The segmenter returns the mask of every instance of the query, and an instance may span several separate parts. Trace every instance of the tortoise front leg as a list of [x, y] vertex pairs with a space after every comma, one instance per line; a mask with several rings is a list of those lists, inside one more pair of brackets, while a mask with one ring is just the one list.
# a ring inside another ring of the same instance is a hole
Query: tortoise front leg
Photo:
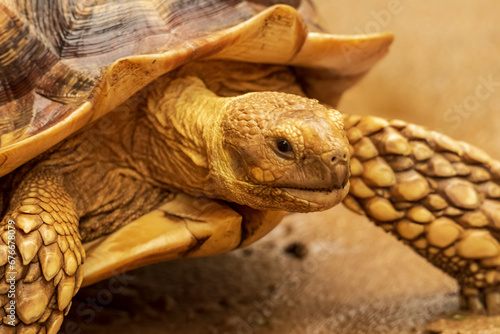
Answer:
[[380, 118], [364, 116], [346, 116], [345, 121], [347, 134], [351, 147], [351, 186], [349, 195], [344, 199], [344, 204], [355, 212], [366, 215], [378, 225], [396, 236], [433, 264], [459, 281], [463, 305], [478, 313], [484, 312], [484, 305], [490, 314], [500, 313], [500, 221], [500, 164], [478, 149], [462, 142], [455, 141], [444, 135], [401, 121], [387, 121]]
[[85, 256], [78, 228], [78, 217], [72, 200], [63, 189], [59, 178], [45, 172], [31, 172], [14, 192], [7, 213], [2, 219], [0, 227], [0, 273], [2, 279], [0, 283], [0, 298], [2, 321], [0, 333], [17, 333], [32, 333], [57, 333], [62, 323], [64, 315], [69, 311], [72, 297], [77, 293], [83, 279], [82, 266]]

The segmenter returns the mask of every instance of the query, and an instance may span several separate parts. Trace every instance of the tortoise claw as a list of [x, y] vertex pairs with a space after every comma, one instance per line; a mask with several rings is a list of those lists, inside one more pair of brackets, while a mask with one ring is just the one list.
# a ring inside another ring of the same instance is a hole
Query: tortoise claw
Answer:
[[477, 315], [486, 315], [486, 310], [485, 305], [482, 300], [483, 295], [478, 289], [474, 288], [464, 288], [461, 292], [462, 298], [466, 301], [462, 305], [462, 307]]
[[475, 315], [500, 315], [500, 287], [492, 287], [483, 289], [479, 288], [472, 288], [469, 287], [461, 289], [461, 308], [470, 312]]
[[486, 292], [486, 301], [487, 311], [489, 315], [500, 315], [500, 290], [496, 289], [493, 291]]

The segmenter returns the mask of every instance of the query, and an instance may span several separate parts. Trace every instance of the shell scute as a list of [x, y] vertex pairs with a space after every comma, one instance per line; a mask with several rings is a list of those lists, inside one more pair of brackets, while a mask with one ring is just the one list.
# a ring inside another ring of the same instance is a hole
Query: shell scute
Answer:
[[[158, 77], [188, 62], [201, 59], [222, 59], [301, 66], [301, 75], [308, 78], [309, 94], [314, 97], [315, 71], [319, 69], [333, 82], [344, 76], [361, 76], [377, 61], [385, 55], [393, 37], [384, 33], [363, 38], [374, 42], [365, 50], [363, 59], [347, 61], [339, 55], [339, 44], [360, 43], [360, 36], [350, 38], [307, 32], [307, 24], [315, 31], [321, 30], [316, 20], [313, 7], [309, 1], [288, 1], [288, 5], [275, 5], [275, 1], [257, 1], [247, 2], [239, 0], [223, 1], [111, 1], [102, 2], [60, 1], [38, 2], [23, 0], [14, 4], [0, 5], [0, 130], [0, 176], [4, 175], [76, 132], [90, 122], [97, 120]], [[342, 88], [333, 99], [338, 99]], [[340, 85], [345, 88], [351, 85]]]

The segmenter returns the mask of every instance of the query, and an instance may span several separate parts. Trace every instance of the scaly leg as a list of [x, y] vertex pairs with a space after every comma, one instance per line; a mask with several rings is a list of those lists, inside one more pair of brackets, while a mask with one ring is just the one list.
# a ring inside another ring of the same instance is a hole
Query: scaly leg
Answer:
[[366, 215], [387, 231], [395, 235], [434, 265], [458, 280], [461, 287], [462, 305], [477, 313], [483, 313], [485, 305], [490, 314], [500, 314], [500, 245], [498, 241], [500, 236], [500, 162], [494, 160], [480, 150], [465, 143], [452, 140], [448, 137], [415, 125], [396, 120], [390, 121], [375, 117], [361, 116], [345, 116], [347, 134], [351, 147], [351, 189], [343, 203], [355, 212]]
[[[0, 315], [4, 322], [0, 326], [0, 333], [20, 333], [57, 333], [65, 315], [69, 311], [72, 298], [80, 287], [83, 277], [82, 266], [85, 256], [78, 228], [78, 217], [72, 200], [63, 189], [58, 178], [44, 172], [32, 172], [27, 176], [19, 187], [15, 190], [8, 210], [0, 225], [0, 306]], [[13, 322], [17, 327], [10, 327]], [[13, 309], [10, 305], [15, 305], [15, 312]]]

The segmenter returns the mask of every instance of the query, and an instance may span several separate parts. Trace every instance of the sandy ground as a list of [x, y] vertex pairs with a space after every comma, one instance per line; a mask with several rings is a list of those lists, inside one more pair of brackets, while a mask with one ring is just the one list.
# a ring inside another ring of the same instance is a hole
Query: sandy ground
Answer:
[[[435, 319], [437, 314], [453, 312], [457, 307], [456, 286], [454, 281], [432, 267], [406, 247], [386, 236], [384, 232], [343, 208], [339, 207], [328, 212], [304, 215], [291, 215], [272, 233], [252, 247], [217, 257], [169, 262], [135, 270], [121, 277], [121, 283], [113, 283], [116, 294], [110, 293], [110, 282], [106, 281], [82, 290], [74, 302], [72, 319], [79, 321], [85, 333], [107, 333], [111, 329], [118, 333], [242, 333], [414, 333], [414, 328], [423, 329], [428, 321]], [[107, 304], [105, 310], [98, 312], [87, 298], [95, 299], [98, 306]], [[289, 245], [304, 244], [306, 251], [291, 251]], [[82, 316], [76, 318], [78, 307]], [[87, 323], [92, 317], [95, 311], [95, 319]]]
[[[500, 333], [500, 317], [470, 317], [457, 314], [458, 302], [456, 283], [366, 220], [351, 213], [341, 206], [322, 213], [289, 216], [277, 229], [251, 247], [217, 257], [168, 262], [142, 268], [84, 289], [77, 295], [68, 319], [61, 330], [66, 333], [219, 333], [223, 334], [278, 333], [424, 333], [427, 328], [432, 333]], [[375, 31], [390, 31], [395, 33], [396, 39], [389, 55], [357, 86], [346, 94], [338, 109], [346, 112], [378, 115], [406, 120], [425, 125], [479, 146], [494, 156], [500, 157], [500, 118], [495, 114], [500, 103], [500, 81], [498, 16], [500, 5], [496, 1], [454, 2], [371, 0], [318, 2], [321, 14], [329, 30], [336, 33], [355, 33]]]

